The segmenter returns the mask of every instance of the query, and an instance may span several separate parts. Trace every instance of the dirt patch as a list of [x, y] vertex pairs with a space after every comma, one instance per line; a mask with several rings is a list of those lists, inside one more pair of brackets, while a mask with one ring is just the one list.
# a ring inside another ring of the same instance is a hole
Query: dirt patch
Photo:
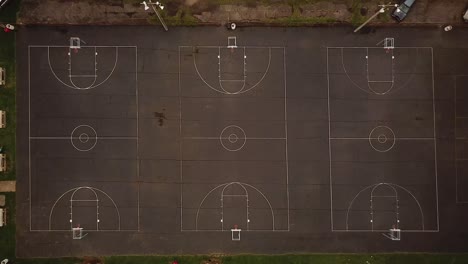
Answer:
[[[201, 23], [216, 24], [223, 24], [228, 21], [258, 23], [272, 22], [298, 18], [312, 21], [317, 18], [346, 23], [355, 22], [356, 18], [364, 21], [378, 10], [381, 0], [370, 0], [359, 2], [351, 0], [318, 1], [308, 4], [304, 4], [300, 1], [272, 1], [267, 5], [255, 0], [239, 0], [237, 5], [229, 4], [218, 5], [216, 1], [210, 0], [160, 0], [165, 6], [164, 12], [166, 16], [175, 17], [182, 13], [192, 15]], [[38, 0], [23, 0], [20, 9], [18, 22], [24, 24], [149, 24], [149, 17], [153, 14], [143, 9], [138, 0], [50, 0], [46, 1]], [[450, 24], [462, 24], [461, 14], [466, 7], [465, 1], [455, 0], [418, 0], [403, 23]], [[386, 19], [376, 19], [371, 23], [396, 24], [388, 15]], [[389, 8], [386, 14], [393, 12], [393, 8]]]
[[16, 190], [16, 181], [0, 181], [0, 192], [15, 192]]

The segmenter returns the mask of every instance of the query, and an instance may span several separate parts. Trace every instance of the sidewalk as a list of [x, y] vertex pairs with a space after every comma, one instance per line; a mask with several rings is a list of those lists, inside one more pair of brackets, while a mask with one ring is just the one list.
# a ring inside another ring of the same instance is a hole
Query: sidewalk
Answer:
[[[370, 0], [365, 3], [360, 0], [319, 0], [312, 4], [303, 4], [306, 0], [296, 0], [292, 5], [285, 0], [256, 1], [250, 0], [223, 1], [217, 0], [161, 0], [166, 6], [163, 12], [169, 25], [187, 25], [210, 24], [220, 25], [230, 21], [241, 23], [291, 26], [298, 25], [310, 25], [336, 23], [348, 23], [357, 24], [362, 22], [373, 14], [379, 9], [378, 5], [382, 0]], [[73, 0], [69, 1], [55, 0], [23, 0], [19, 14], [18, 23], [23, 24], [98, 24], [109, 25], [118, 24], [135, 25], [154, 24], [158, 23], [151, 12], [144, 10], [137, 0]], [[462, 14], [466, 7], [465, 1], [455, 0], [417, 0], [409, 15], [403, 24], [441, 24], [463, 25]], [[373, 24], [397, 24], [388, 15], [394, 10], [391, 8], [386, 14], [378, 17]], [[218, 4], [219, 2], [226, 3], [235, 2], [240, 4]]]

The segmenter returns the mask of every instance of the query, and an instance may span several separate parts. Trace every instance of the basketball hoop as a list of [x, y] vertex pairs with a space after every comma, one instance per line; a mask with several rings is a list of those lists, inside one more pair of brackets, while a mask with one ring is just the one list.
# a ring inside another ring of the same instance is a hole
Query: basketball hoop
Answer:
[[227, 47], [232, 49], [237, 48], [237, 40], [235, 36], [232, 36], [228, 37], [228, 43]]
[[236, 224], [235, 224], [233, 229], [231, 229], [231, 231], [232, 237], [231, 235], [232, 241], [240, 241], [241, 239], [241, 229], [238, 229], [238, 225]]
[[388, 38], [384, 38], [383, 40], [376, 44], [378, 46], [383, 44], [383, 48], [385, 49], [386, 53], [387, 53], [391, 52], [389, 51], [395, 48], [395, 43], [394, 38], [386, 37]]
[[83, 234], [83, 227], [82, 229], [78, 223], [77, 227], [72, 228], [72, 236], [73, 240], [80, 240], [88, 234]]
[[400, 241], [401, 239], [401, 229], [395, 227], [397, 226], [393, 225], [392, 224], [392, 228], [388, 230], [390, 231], [387, 233], [383, 233], [382, 235], [391, 240], [396, 241]]

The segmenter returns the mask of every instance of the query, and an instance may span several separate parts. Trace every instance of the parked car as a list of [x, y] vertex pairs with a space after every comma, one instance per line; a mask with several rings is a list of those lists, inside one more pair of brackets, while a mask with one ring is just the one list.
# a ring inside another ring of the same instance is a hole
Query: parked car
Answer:
[[392, 14], [392, 17], [396, 19], [399, 23], [400, 22], [405, 19], [412, 6], [415, 2], [415, 0], [406, 0], [398, 6], [397, 7]]
[[468, 22], [468, 9], [464, 12], [463, 16], [463, 20], [466, 22]]
[[0, 10], [9, 2], [11, 1], [9, 0], [0, 0]]

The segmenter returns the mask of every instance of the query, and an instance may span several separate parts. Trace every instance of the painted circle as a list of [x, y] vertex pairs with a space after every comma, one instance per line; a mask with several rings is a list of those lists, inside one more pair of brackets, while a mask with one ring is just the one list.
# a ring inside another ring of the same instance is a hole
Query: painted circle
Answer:
[[387, 137], [383, 134], [379, 135], [377, 139], [379, 143], [383, 143], [382, 144], [386, 142], [387, 141]]
[[239, 137], [235, 134], [230, 134], [232, 135], [229, 135], [228, 139], [230, 143], [234, 143], [237, 142], [238, 138]]
[[[368, 81], [368, 87], [371, 92], [377, 95], [385, 95], [392, 91], [394, 85], [394, 81], [388, 81], [376, 82], [372, 82]], [[373, 88], [372, 89], [372, 84], [377, 84], [382, 85], [387, 84], [389, 87], [386, 88], [381, 91], [377, 91], [377, 89]]]
[[97, 139], [98, 139], [96, 130], [92, 127], [88, 125], [79, 125], [73, 129], [70, 140], [72, 145], [76, 150], [84, 152], [89, 151], [95, 147], [97, 143]]
[[246, 142], [247, 139], [246, 134], [244, 130], [238, 126], [234, 125], [229, 125], [223, 129], [219, 137], [221, 145], [227, 150], [230, 151], [237, 151], [241, 150], [244, 146]]
[[81, 143], [85, 143], [89, 141], [89, 136], [90, 135], [84, 133], [80, 134], [79, 139]]
[[379, 152], [387, 152], [391, 150], [394, 146], [396, 141], [396, 137], [395, 134], [392, 129], [387, 126], [378, 126], [374, 128], [370, 131], [369, 138], [369, 143], [371, 147], [375, 150]]

